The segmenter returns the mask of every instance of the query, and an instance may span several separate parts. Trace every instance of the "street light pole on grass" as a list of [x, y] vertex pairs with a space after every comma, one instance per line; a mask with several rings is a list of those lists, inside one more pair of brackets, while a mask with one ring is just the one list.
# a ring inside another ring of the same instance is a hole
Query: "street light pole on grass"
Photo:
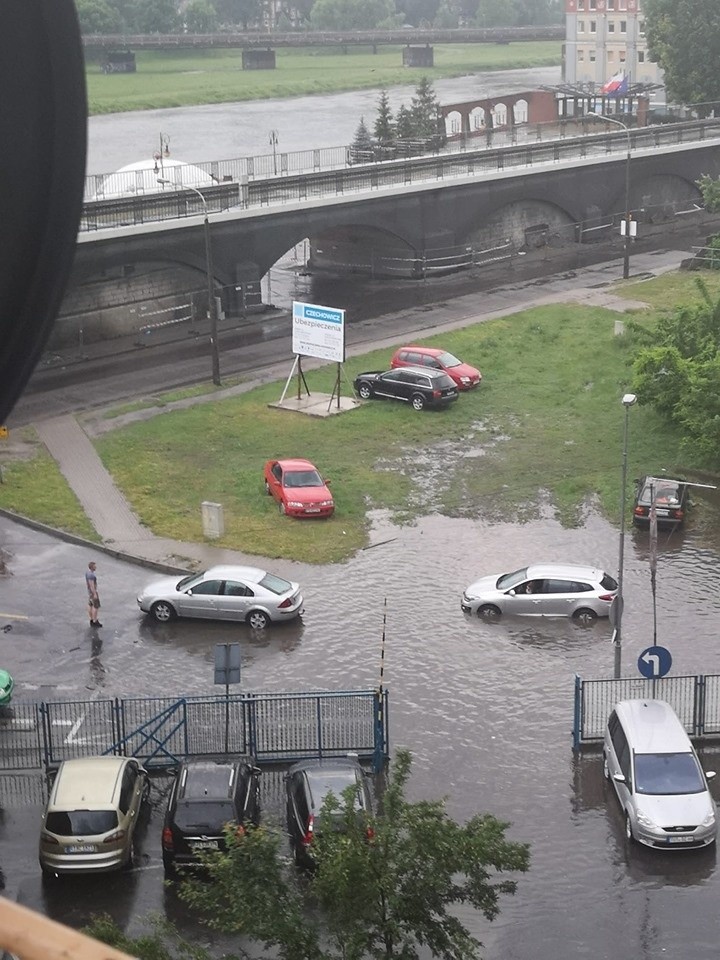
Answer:
[[620, 510], [620, 526], [618, 572], [618, 589], [615, 604], [613, 642], [615, 646], [614, 671], [614, 678], [619, 679], [621, 675], [622, 619], [624, 602], [623, 591], [624, 567], [625, 520], [626, 516], [626, 495], [628, 448], [629, 410], [638, 400], [635, 394], [627, 393], [622, 398], [622, 403], [625, 409], [622, 457], [622, 468]]
[[203, 205], [204, 217], [204, 235], [209, 318], [210, 324], [210, 338], [212, 365], [212, 383], [217, 386], [221, 386], [218, 335], [218, 325], [217, 308], [214, 293], [213, 266], [209, 217], [206, 199], [200, 190], [190, 185], [178, 185], [165, 178], [158, 178], [158, 183], [171, 186], [178, 190], [192, 191], [199, 196]]
[[606, 122], [617, 125], [623, 128], [626, 134], [627, 148], [625, 170], [625, 205], [624, 228], [623, 279], [629, 279], [630, 253], [631, 225], [630, 196], [630, 179], [631, 145], [630, 128], [622, 121], [594, 112], [590, 112], [586, 115]]

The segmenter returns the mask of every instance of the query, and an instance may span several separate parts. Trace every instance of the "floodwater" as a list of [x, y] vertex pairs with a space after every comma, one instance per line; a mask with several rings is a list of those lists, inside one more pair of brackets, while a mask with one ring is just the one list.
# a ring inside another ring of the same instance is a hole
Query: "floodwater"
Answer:
[[[127, 164], [150, 158], [166, 141], [173, 159], [194, 163], [270, 154], [269, 133], [275, 129], [278, 138], [277, 153], [346, 145], [351, 142], [362, 116], [371, 127], [377, 112], [378, 90], [366, 90], [343, 93], [131, 112], [90, 117], [88, 123], [87, 174], [110, 173]], [[464, 77], [434, 81], [433, 86], [441, 103], [453, 103], [505, 93], [520, 92], [560, 83], [561, 68], [553, 67], [483, 72]], [[388, 94], [391, 107], [395, 111], [403, 102], [408, 106], [415, 91], [414, 85], [390, 87]]]
[[[410, 526], [395, 527], [385, 515], [375, 515], [371, 546], [346, 563], [326, 568], [277, 561], [271, 568], [302, 581], [307, 599], [304, 620], [253, 636], [242, 626], [183, 623], [154, 626], [136, 613], [134, 593], [153, 574], [101, 555], [97, 556], [105, 626], [98, 641], [85, 627], [83, 572], [88, 552], [0, 520], [0, 545], [8, 552], [11, 576], [0, 580], [0, 616], [28, 614], [0, 637], [0, 658], [16, 677], [21, 699], [211, 692], [214, 644], [237, 639], [242, 645], [243, 689], [254, 692], [362, 688], [378, 684], [385, 603], [385, 682], [390, 691], [391, 747], [408, 746], [416, 758], [410, 789], [412, 797], [447, 795], [450, 814], [461, 819], [486, 810], [510, 822], [509, 837], [531, 843], [532, 866], [493, 924], [465, 910], [462, 918], [485, 945], [486, 960], [542, 960], [663, 956], [707, 960], [717, 956], [717, 910], [720, 882], [715, 850], [664, 855], [627, 846], [617, 802], [604, 783], [597, 754], [574, 757], [571, 748], [573, 677], [612, 677], [614, 652], [606, 619], [585, 630], [568, 621], [506, 620], [494, 625], [467, 618], [458, 607], [462, 589], [477, 576], [544, 559], [592, 562], [616, 573], [619, 531], [591, 510], [579, 528], [563, 529], [542, 506], [534, 520], [521, 524], [429, 516]], [[720, 673], [717, 637], [720, 598], [707, 586], [720, 580], [720, 497], [700, 490], [687, 532], [661, 538], [657, 587], [658, 641], [672, 649], [674, 674]], [[0, 827], [7, 895], [77, 924], [93, 910], [108, 909], [130, 925], [150, 909], [177, 914], [174, 898], [163, 889], [157, 813], [142, 843], [142, 868], [108, 880], [101, 889], [71, 881], [43, 888], [35, 859], [39, 807], [5, 798]], [[626, 547], [623, 676], [636, 676], [636, 659], [654, 637], [646, 532], [628, 530]], [[482, 469], [482, 459], [468, 462], [468, 469]]]

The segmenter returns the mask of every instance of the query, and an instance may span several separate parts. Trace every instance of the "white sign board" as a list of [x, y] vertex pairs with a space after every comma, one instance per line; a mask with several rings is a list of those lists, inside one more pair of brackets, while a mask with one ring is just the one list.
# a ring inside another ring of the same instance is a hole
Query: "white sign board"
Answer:
[[301, 356], [308, 356], [330, 361], [345, 362], [345, 310], [293, 301], [292, 320], [292, 349], [294, 354]]

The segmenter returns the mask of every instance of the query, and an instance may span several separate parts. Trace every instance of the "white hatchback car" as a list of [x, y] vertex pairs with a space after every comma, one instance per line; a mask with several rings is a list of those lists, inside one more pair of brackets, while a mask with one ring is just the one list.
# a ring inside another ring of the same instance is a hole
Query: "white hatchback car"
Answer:
[[670, 705], [662, 700], [638, 700], [618, 702], [608, 719], [603, 746], [603, 774], [613, 785], [624, 814], [626, 838], [657, 849], [671, 850], [704, 847], [716, 842], [717, 812], [707, 781], [716, 775], [713, 771], [704, 772], [684, 727]]
[[548, 563], [531, 565], [505, 574], [487, 576], [468, 586], [462, 597], [461, 606], [464, 611], [488, 620], [497, 620], [502, 614], [555, 617], [571, 617], [581, 624], [589, 624], [598, 617], [608, 616], [612, 602], [617, 594], [618, 585], [614, 578], [599, 568], [581, 565]]

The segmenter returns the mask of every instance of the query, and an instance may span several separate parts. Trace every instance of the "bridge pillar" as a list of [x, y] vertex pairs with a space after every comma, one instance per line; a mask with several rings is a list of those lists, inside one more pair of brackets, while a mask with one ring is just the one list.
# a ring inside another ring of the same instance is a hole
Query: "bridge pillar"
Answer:
[[270, 49], [244, 49], [242, 52], [242, 66], [243, 70], [250, 69], [275, 69], [276, 65], [276, 55], [274, 50]]
[[403, 50], [403, 65], [411, 67], [434, 67], [434, 49], [431, 45], [419, 46], [413, 46], [407, 45]]

